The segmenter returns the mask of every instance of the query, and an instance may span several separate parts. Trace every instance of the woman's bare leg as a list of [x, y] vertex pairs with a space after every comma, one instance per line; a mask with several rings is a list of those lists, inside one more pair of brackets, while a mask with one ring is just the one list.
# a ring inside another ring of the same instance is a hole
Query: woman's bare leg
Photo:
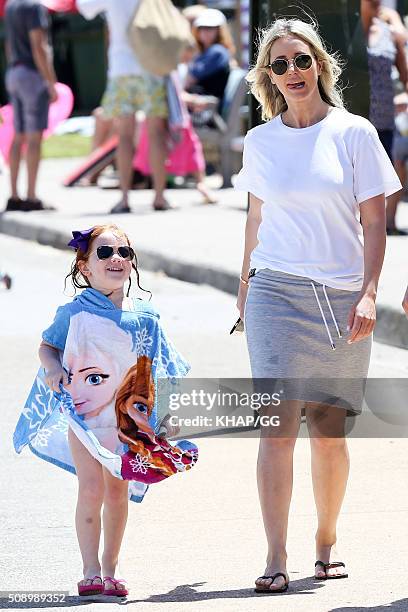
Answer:
[[[306, 409], [307, 420], [311, 444], [312, 477], [315, 501], [317, 510], [318, 524], [316, 535], [316, 560], [320, 560], [326, 563], [338, 560], [336, 548], [337, 534], [337, 523], [346, 489], [349, 471], [349, 456], [346, 441], [344, 435], [346, 411], [340, 408], [311, 405]], [[345, 573], [345, 568], [339, 567], [328, 570], [328, 574], [340, 574]], [[325, 571], [317, 565], [316, 572], [316, 577], [324, 577]]]
[[[92, 115], [95, 119], [94, 133], [92, 139], [91, 151], [92, 152], [102, 145], [111, 137], [114, 132], [114, 123], [113, 119], [105, 118], [104, 112], [101, 107], [97, 107], [92, 113]], [[96, 185], [101, 171], [99, 171], [81, 180], [81, 185], [85, 186], [92, 185]]]
[[[286, 562], [287, 558], [286, 547], [289, 508], [292, 494], [293, 476], [293, 454], [300, 423], [301, 404], [297, 402], [286, 402], [277, 409], [272, 407], [271, 414], [279, 414], [281, 422], [280, 427], [276, 428], [262, 429], [258, 456], [257, 473], [258, 489], [264, 524], [268, 545], [267, 563], [264, 575], [269, 576], [279, 572], [286, 573]], [[277, 577], [273, 583], [270, 579], [256, 579], [257, 588], [276, 590], [285, 585], [283, 577]]]
[[166, 173], [165, 164], [168, 153], [167, 146], [167, 139], [168, 135], [167, 126], [167, 118], [149, 116], [146, 121], [148, 131], [149, 145], [149, 159], [155, 193], [153, 204], [154, 209], [159, 210], [165, 210], [171, 207], [165, 198], [164, 192], [166, 185]]
[[119, 138], [119, 143], [117, 153], [117, 159], [120, 183], [122, 194], [121, 200], [115, 209], [128, 208], [128, 194], [131, 184], [133, 169], [134, 144], [135, 130], [135, 116], [132, 114], [122, 116], [116, 119], [115, 125]]

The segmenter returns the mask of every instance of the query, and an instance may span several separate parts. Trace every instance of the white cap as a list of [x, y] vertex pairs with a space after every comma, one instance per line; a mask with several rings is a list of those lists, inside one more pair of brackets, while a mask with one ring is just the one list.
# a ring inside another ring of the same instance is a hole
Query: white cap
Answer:
[[214, 9], [207, 9], [198, 16], [194, 22], [194, 26], [198, 28], [201, 27], [217, 27], [222, 25], [226, 23], [226, 18], [224, 14], [220, 10]]

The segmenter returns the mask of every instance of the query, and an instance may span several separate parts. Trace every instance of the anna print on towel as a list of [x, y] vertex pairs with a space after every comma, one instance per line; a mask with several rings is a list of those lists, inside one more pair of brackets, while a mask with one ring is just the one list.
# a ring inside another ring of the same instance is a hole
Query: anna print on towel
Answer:
[[[347, 412], [358, 414], [361, 409], [363, 383], [367, 376], [375, 317], [375, 297], [385, 249], [385, 197], [402, 188], [373, 126], [368, 121], [345, 110], [337, 82], [341, 72], [337, 59], [327, 52], [314, 24], [294, 19], [278, 19], [266, 30], [260, 43], [256, 64], [247, 77], [252, 92], [261, 104], [265, 123], [249, 131], [245, 139], [243, 165], [235, 187], [250, 193], [250, 206], [246, 226], [245, 247], [237, 305], [245, 324], [253, 379], [290, 379], [304, 384], [289, 385], [291, 395], [280, 405], [281, 425], [279, 432], [262, 429], [258, 462], [258, 487], [268, 545], [266, 570], [256, 581], [256, 590], [269, 593], [282, 592], [288, 588], [289, 579], [286, 567], [286, 537], [292, 486], [293, 451], [299, 428], [301, 411], [305, 411], [311, 444], [313, 484], [318, 518], [315, 573], [317, 579], [344, 578], [348, 574], [336, 548], [336, 526], [346, 488], [349, 464], [344, 432]], [[330, 382], [326, 395], [303, 383], [312, 379]], [[330, 392], [335, 378], [343, 380], [343, 391]], [[357, 379], [360, 383], [357, 392], [343, 379]], [[249, 278], [251, 268], [257, 271]]]

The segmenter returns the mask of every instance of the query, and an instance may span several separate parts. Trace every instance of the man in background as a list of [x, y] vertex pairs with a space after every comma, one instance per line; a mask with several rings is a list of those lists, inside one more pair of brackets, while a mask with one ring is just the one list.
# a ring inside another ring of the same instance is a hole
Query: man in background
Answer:
[[[6, 211], [28, 211], [49, 209], [36, 196], [36, 188], [39, 165], [41, 157], [41, 147], [43, 132], [47, 127], [49, 103], [58, 99], [55, 87], [56, 79], [52, 61], [52, 50], [48, 41], [48, 11], [38, 0], [7, 0], [5, 14], [6, 51], [8, 66], [6, 77], [6, 86], [13, 109], [15, 134], [11, 148], [9, 161], [10, 167], [11, 195], [7, 202]], [[27, 198], [23, 200], [19, 197], [18, 186], [17, 187], [23, 143], [27, 144], [26, 154], [27, 176]]]

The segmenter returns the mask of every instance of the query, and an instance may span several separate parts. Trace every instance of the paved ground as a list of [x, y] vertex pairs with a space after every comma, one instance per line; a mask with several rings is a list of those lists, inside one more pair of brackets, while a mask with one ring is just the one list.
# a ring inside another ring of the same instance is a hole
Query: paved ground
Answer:
[[[189, 473], [152, 487], [142, 505], [131, 507], [124, 547], [121, 570], [132, 590], [126, 609], [145, 612], [179, 611], [254, 612], [276, 609], [283, 612], [407, 612], [408, 590], [404, 569], [408, 558], [408, 494], [405, 486], [408, 470], [407, 440], [403, 439], [350, 439], [352, 471], [339, 530], [340, 551], [350, 573], [350, 579], [325, 583], [313, 581], [315, 515], [309, 468], [310, 459], [307, 440], [299, 439], [295, 457], [295, 481], [288, 544], [291, 590], [285, 595], [272, 597], [253, 594], [253, 579], [264, 570], [265, 544], [255, 484], [256, 438], [217, 438], [198, 439], [201, 454], [199, 464]], [[93, 612], [117, 609], [112, 602], [89, 603], [75, 597], [75, 582], [79, 578], [80, 563], [73, 523], [76, 489], [74, 477], [35, 458], [28, 451], [17, 457], [12, 450], [11, 435], [37, 366], [36, 349], [40, 332], [62, 300], [62, 282], [71, 258], [69, 254], [0, 235], [1, 261], [15, 278], [13, 292], [0, 291], [0, 352], [1, 364], [0, 407], [2, 418], [0, 519], [2, 527], [0, 566], [0, 589], [70, 590], [66, 603], [48, 607], [18, 604], [17, 609], [76, 610], [82, 607]], [[196, 376], [247, 376], [249, 371], [243, 337], [230, 337], [227, 332], [234, 315], [234, 297], [205, 286], [190, 285], [158, 274], [143, 273], [142, 278], [154, 294], [154, 300], [176, 345], [189, 358]], [[407, 376], [406, 351], [375, 343], [370, 376]]]
[[[150, 205], [153, 193], [146, 191], [134, 191], [131, 196], [132, 215], [107, 216], [110, 207], [120, 199], [118, 190], [104, 190], [94, 187], [62, 188], [62, 180], [79, 162], [72, 160], [47, 160], [41, 167], [40, 183], [41, 187], [40, 196], [57, 207], [57, 213], [9, 213], [0, 216], [0, 232], [27, 238], [46, 244], [62, 247], [66, 245], [72, 229], [89, 227], [93, 224], [112, 220], [125, 228], [133, 240], [143, 266], [152, 271], [162, 270], [170, 276], [193, 283], [206, 283], [235, 295], [242, 257], [246, 202], [246, 195], [230, 189], [219, 191], [220, 203], [216, 206], [204, 206], [200, 204], [200, 195], [194, 190], [187, 189], [169, 190], [167, 195], [176, 210], [164, 213], [153, 212]], [[408, 324], [401, 308], [402, 297], [408, 282], [408, 237], [390, 237], [388, 241], [386, 257], [380, 283], [378, 299], [378, 320], [376, 332], [378, 340], [397, 346], [408, 348]], [[399, 226], [408, 228], [408, 203], [400, 205], [398, 218]], [[1, 193], [8, 193], [6, 174], [0, 176]]]

